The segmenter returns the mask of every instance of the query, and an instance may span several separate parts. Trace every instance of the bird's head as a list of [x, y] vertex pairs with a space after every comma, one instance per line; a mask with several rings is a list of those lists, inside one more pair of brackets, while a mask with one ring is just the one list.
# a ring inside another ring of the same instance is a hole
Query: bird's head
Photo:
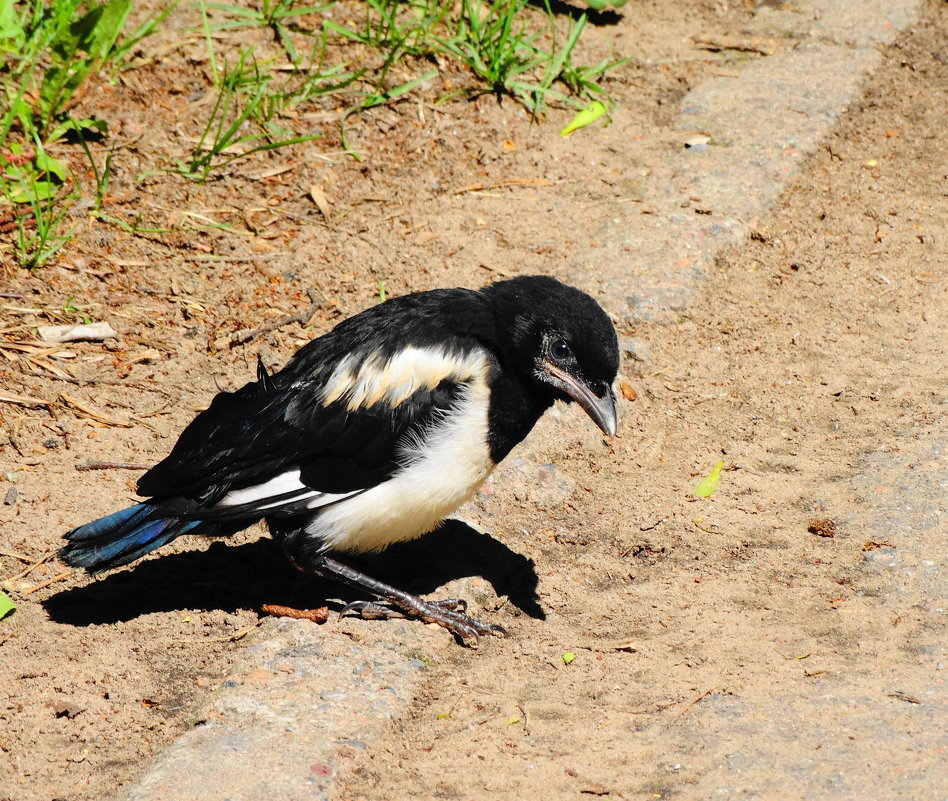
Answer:
[[526, 276], [492, 284], [485, 291], [496, 309], [508, 356], [514, 367], [532, 383], [537, 391], [553, 400], [575, 401], [607, 435], [614, 436], [617, 424], [616, 403], [612, 388], [619, 366], [619, 351], [615, 328], [602, 307], [586, 293], [546, 276]]

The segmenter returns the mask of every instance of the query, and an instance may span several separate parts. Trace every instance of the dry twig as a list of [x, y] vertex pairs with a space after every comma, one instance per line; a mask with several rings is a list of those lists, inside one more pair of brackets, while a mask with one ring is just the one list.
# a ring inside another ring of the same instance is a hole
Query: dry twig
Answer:
[[118, 469], [141, 470], [145, 470], [149, 469], [149, 465], [126, 462], [117, 462], [93, 460], [87, 460], [87, 461], [75, 464], [75, 470], [80, 471]]
[[481, 183], [476, 183], [454, 190], [452, 194], [456, 196], [467, 193], [507, 187], [530, 186], [555, 186], [554, 182], [548, 179], [542, 178], [509, 178], [497, 182]]
[[60, 398], [67, 404], [90, 418], [106, 425], [131, 428], [133, 423], [112, 418], [97, 412], [79, 401], [64, 393], [60, 393]]
[[278, 329], [296, 322], [304, 327], [322, 305], [314, 289], [305, 290], [311, 301], [310, 307], [304, 311], [290, 316], [283, 317], [253, 329], [238, 331], [231, 334], [229, 343], [231, 347], [249, 342], [261, 335]]
[[319, 608], [307, 610], [302, 610], [284, 606], [272, 604], [264, 604], [260, 607], [264, 613], [276, 617], [286, 617], [294, 619], [302, 619], [309, 620], [316, 623], [325, 623], [329, 617], [329, 608], [324, 606]]
[[68, 569], [47, 580], [24, 591], [23, 594], [26, 595], [31, 594], [52, 584], [68, 577], [74, 572], [70, 569]]

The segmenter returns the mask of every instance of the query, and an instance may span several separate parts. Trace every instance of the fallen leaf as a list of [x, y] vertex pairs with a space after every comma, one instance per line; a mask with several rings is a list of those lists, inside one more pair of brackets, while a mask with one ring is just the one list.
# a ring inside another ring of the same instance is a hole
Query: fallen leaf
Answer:
[[0, 591], [0, 619], [2, 619], [8, 615], [15, 611], [16, 607], [12, 600], [4, 592]]
[[628, 378], [622, 377], [619, 380], [619, 387], [621, 396], [626, 400], [631, 401], [637, 400], [638, 395]]
[[837, 524], [832, 519], [824, 518], [816, 518], [809, 521], [807, 528], [808, 532], [823, 537], [834, 537], [838, 532]]
[[718, 461], [716, 465], [709, 475], [701, 481], [694, 491], [695, 496], [701, 498], [705, 498], [709, 497], [717, 490], [720, 476], [724, 463], [723, 461]]
[[864, 543], [862, 547], [862, 551], [866, 552], [885, 547], [895, 547], [890, 543], [885, 542], [869, 540]]
[[311, 198], [327, 222], [330, 222], [330, 205], [327, 197], [321, 188], [315, 184], [310, 186], [309, 193]]
[[57, 718], [61, 718], [65, 717], [71, 720], [85, 710], [82, 707], [62, 701], [56, 702], [49, 702], [45, 705], [52, 710]]
[[599, 101], [593, 101], [583, 109], [561, 130], [560, 135], [564, 137], [581, 128], [589, 125], [605, 115], [607, 111], [606, 105]]

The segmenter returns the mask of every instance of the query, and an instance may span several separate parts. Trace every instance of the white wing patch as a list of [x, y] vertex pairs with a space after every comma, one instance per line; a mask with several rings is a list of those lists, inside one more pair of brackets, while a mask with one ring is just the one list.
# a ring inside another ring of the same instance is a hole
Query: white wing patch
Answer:
[[374, 405], [384, 400], [389, 406], [396, 407], [417, 391], [433, 389], [446, 379], [462, 383], [478, 377], [483, 370], [483, 355], [477, 352], [463, 356], [449, 353], [440, 348], [407, 346], [385, 361], [377, 351], [370, 354], [357, 366], [357, 357], [350, 355], [343, 358], [326, 383], [319, 401], [325, 406], [344, 398], [349, 412]]
[[464, 382], [456, 404], [420, 435], [401, 443], [400, 461], [403, 466], [392, 478], [342, 503], [324, 509], [307, 525], [307, 532], [323, 541], [330, 549], [359, 552], [378, 551], [395, 542], [413, 539], [435, 528], [446, 517], [471, 498], [495, 466], [489, 455], [488, 436], [489, 391], [487, 384], [488, 361], [482, 352], [468, 357], [464, 364], [469, 376]]
[[308, 509], [313, 509], [340, 501], [359, 491], [337, 494], [316, 491], [302, 483], [300, 469], [294, 469], [281, 474], [263, 483], [228, 492], [216, 505], [216, 507], [230, 507], [254, 504], [255, 510], [262, 511], [273, 508], [278, 508], [284, 504], [306, 500]]

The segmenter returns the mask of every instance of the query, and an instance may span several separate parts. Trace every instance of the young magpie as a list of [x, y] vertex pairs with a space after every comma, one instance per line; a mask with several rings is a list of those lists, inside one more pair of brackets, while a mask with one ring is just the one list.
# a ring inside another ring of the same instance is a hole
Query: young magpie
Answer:
[[185, 533], [226, 537], [263, 518], [295, 566], [348, 582], [412, 616], [443, 625], [466, 642], [476, 643], [478, 635], [505, 632], [464, 615], [462, 602], [425, 601], [347, 567], [330, 556], [339, 552], [372, 552], [431, 531], [474, 494], [495, 467], [529, 432], [554, 400], [575, 401], [607, 435], [615, 435], [617, 420], [612, 386], [619, 363], [616, 331], [602, 308], [588, 295], [547, 276], [528, 276], [495, 283], [482, 290], [452, 289], [423, 292], [392, 299], [355, 315], [301, 348], [277, 374], [258, 369], [258, 379], [234, 392], [222, 392], [185, 429], [168, 456], [141, 477], [137, 489], [146, 501], [68, 531], [60, 556], [69, 565], [99, 572], [127, 564]]

